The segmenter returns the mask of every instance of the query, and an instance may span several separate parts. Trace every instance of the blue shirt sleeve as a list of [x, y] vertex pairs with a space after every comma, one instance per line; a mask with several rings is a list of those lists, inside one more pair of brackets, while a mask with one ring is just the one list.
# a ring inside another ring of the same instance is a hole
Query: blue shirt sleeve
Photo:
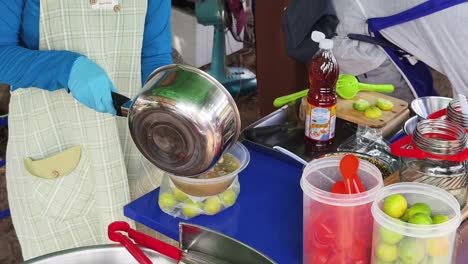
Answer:
[[22, 24], [23, 9], [25, 0], [0, 0], [0, 83], [10, 85], [15, 88], [24, 87], [36, 87], [48, 90], [54, 90], [67, 87], [69, 74], [74, 62], [80, 55], [69, 51], [39, 51], [26, 49], [20, 45], [21, 42], [19, 37]]
[[146, 18], [142, 52], [142, 82], [144, 83], [151, 73], [157, 68], [172, 63], [172, 40], [170, 24], [171, 10], [171, 0], [148, 0], [148, 5]]

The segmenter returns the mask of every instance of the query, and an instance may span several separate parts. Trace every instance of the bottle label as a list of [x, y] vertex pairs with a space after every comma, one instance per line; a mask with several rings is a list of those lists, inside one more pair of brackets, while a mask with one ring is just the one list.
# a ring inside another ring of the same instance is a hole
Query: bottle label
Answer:
[[326, 141], [330, 140], [335, 137], [336, 114], [336, 104], [332, 106], [328, 107], [318, 107], [308, 103], [308, 108], [306, 117], [305, 136], [311, 139], [318, 141]]

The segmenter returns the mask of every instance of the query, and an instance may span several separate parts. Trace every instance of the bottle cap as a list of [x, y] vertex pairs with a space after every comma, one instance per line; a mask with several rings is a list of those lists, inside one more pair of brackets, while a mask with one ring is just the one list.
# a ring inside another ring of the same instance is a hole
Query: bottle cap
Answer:
[[319, 46], [320, 49], [326, 49], [328, 50], [333, 48], [333, 41], [329, 39], [324, 39], [320, 41]]
[[314, 42], [321, 43], [319, 42], [326, 38], [325, 34], [319, 31], [313, 31], [311, 34], [311, 38]]

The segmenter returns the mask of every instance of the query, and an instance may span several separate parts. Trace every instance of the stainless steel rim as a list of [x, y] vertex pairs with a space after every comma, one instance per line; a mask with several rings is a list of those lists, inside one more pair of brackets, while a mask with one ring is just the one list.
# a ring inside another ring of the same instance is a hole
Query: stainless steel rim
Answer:
[[[414, 131], [417, 124], [420, 119], [419, 116], [414, 116], [410, 118], [404, 123], [404, 125], [403, 129], [406, 135], [411, 135]], [[413, 126], [414, 122], [416, 122], [416, 125]]]
[[[106, 244], [102, 245], [95, 245], [68, 249], [60, 251], [54, 252], [31, 259], [24, 262], [23, 263], [27, 264], [31, 264], [39, 262], [42, 262], [61, 257], [61, 256], [65, 256], [82, 252], [87, 252], [95, 254], [103, 250], [121, 250], [126, 252], [129, 254], [126, 248], [119, 244]], [[138, 246], [143, 252], [146, 256], [150, 257], [152, 255], [162, 255], [150, 249], [143, 247]]]
[[[416, 146], [424, 151], [439, 155], [453, 155], [461, 152], [466, 148], [467, 137], [465, 129], [458, 125], [446, 120], [432, 119], [430, 120], [423, 120], [419, 122], [414, 133], [414, 143]], [[444, 136], [447, 136], [453, 138], [452, 140], [443, 139], [439, 139], [436, 137], [428, 137], [429, 134]]]
[[459, 99], [457, 99], [450, 102], [448, 107], [447, 110], [447, 120], [449, 120], [456, 123], [461, 126], [468, 128], [468, 115], [464, 115], [461, 111], [461, 104]]
[[[415, 99], [410, 103], [410, 107], [413, 112], [417, 115], [419, 120], [422, 120], [427, 119], [427, 116], [423, 116], [420, 114], [424, 114], [417, 111], [415, 110], [418, 109], [419, 109], [419, 105], [421, 101], [427, 101], [436, 100], [449, 102], [453, 100], [453, 98], [438, 96], [426, 96], [422, 97], [419, 97]], [[428, 115], [432, 113], [426, 113]]]

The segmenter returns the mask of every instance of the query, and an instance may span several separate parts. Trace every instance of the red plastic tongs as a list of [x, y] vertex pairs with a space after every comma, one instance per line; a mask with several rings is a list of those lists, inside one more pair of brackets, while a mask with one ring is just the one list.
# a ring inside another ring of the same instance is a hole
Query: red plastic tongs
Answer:
[[[147, 235], [138, 232], [130, 227], [128, 223], [120, 221], [117, 221], [110, 224], [108, 228], [108, 236], [111, 241], [117, 242], [124, 246], [133, 257], [141, 264], [152, 264], [152, 262], [141, 250], [136, 244], [153, 250], [159, 253], [175, 260], [179, 262], [182, 257], [182, 251], [178, 248], [163, 242]], [[121, 232], [128, 232], [128, 237], [122, 234]], [[136, 243], [135, 245], [129, 238], [133, 239]]]

